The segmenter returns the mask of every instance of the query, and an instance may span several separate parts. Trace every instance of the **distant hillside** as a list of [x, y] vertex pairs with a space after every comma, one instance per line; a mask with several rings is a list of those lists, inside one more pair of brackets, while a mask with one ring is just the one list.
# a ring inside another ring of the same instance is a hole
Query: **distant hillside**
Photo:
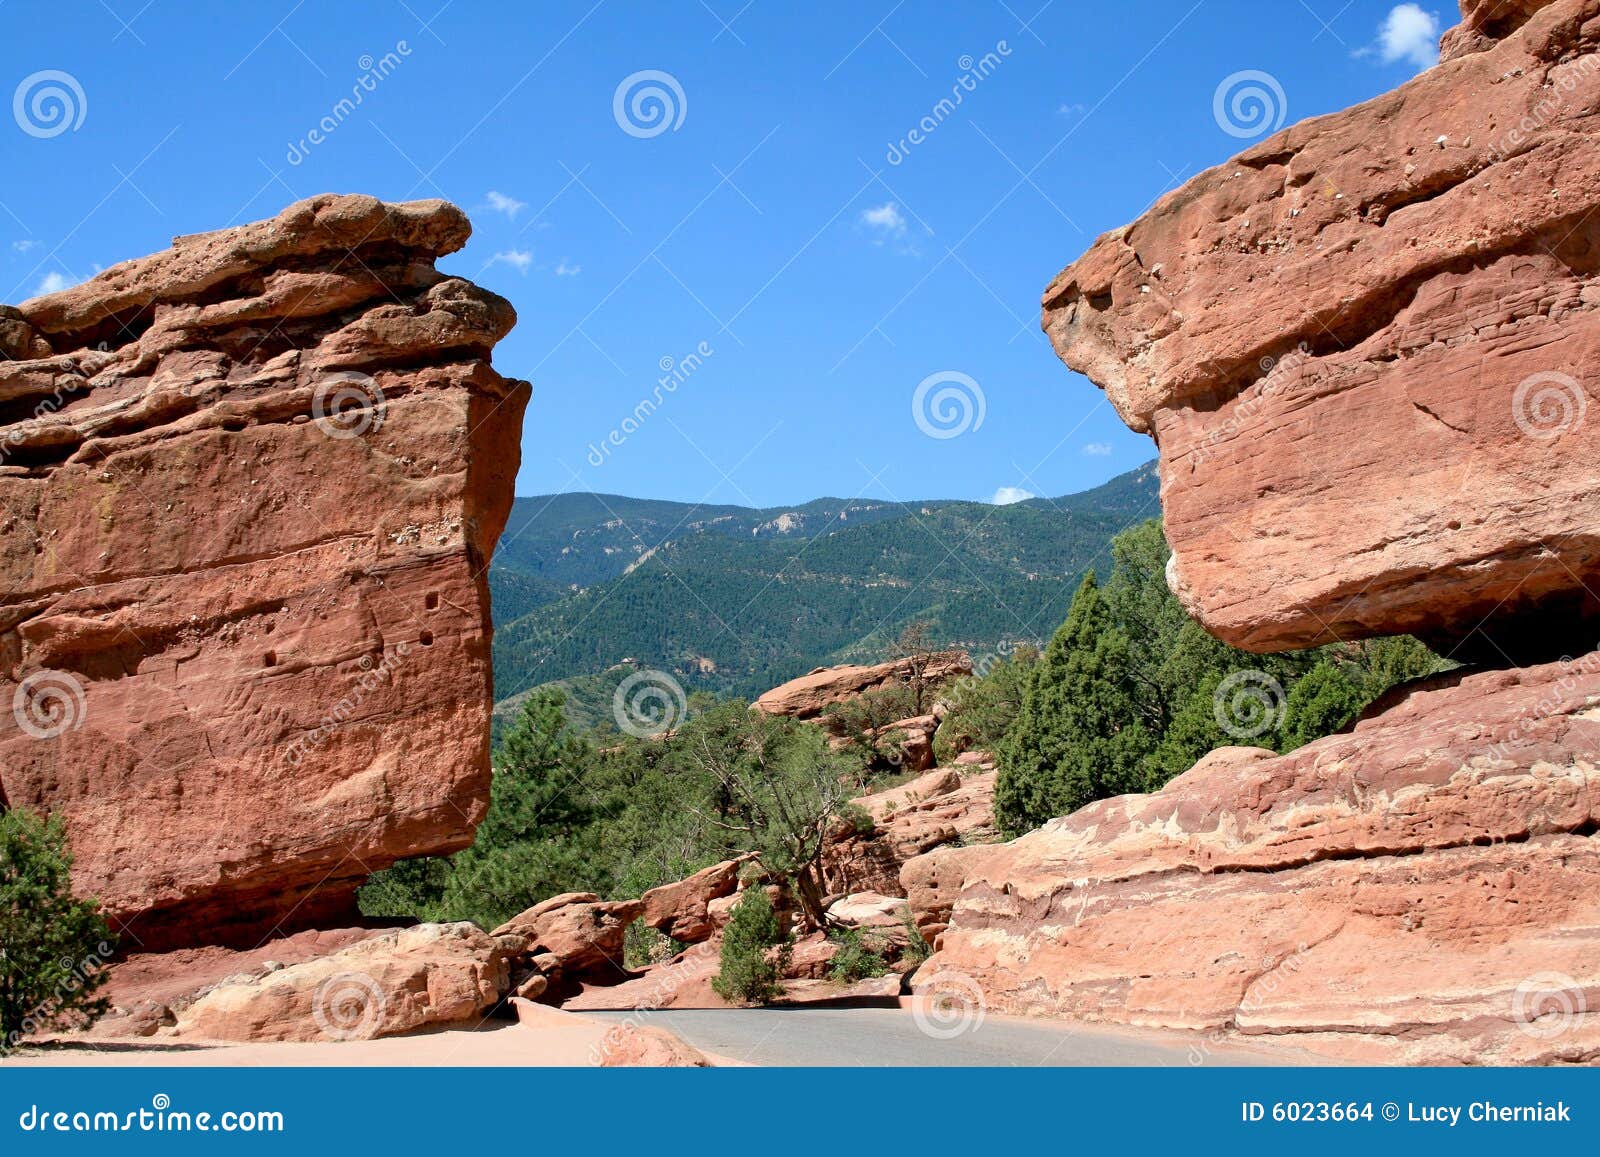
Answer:
[[576, 494], [517, 499], [490, 572], [496, 624], [495, 663], [497, 698], [516, 696], [537, 684], [568, 679], [588, 691], [602, 673], [627, 660], [672, 671], [687, 688], [750, 696], [821, 664], [880, 658], [901, 627], [914, 619], [931, 622], [935, 642], [988, 651], [1001, 642], [1045, 639], [1063, 619], [1071, 595], [1086, 568], [1107, 569], [1106, 545], [1118, 530], [1158, 514], [1158, 481], [1153, 462], [1085, 493], [1000, 507], [953, 500], [900, 503], [822, 498], [798, 507], [755, 509]]

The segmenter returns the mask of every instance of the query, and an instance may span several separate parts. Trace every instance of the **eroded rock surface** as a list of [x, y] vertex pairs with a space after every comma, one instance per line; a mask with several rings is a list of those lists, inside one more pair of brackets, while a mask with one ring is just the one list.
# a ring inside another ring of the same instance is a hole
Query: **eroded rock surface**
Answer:
[[1159, 440], [1165, 530], [1175, 552], [1170, 581], [1186, 606], [1218, 637], [1260, 652], [1405, 631], [1500, 662], [1571, 654], [1574, 629], [1592, 641], [1600, 588], [1600, 541], [1591, 518], [1600, 488], [1600, 156], [1590, 122], [1600, 99], [1600, 0], [1467, 0], [1467, 23], [1446, 38], [1447, 61], [1379, 99], [1287, 128], [1167, 195], [1135, 223], [1102, 237], [1044, 293], [1043, 324], [1064, 361], [1102, 387], [1125, 421]]
[[131, 948], [255, 942], [267, 931], [349, 921], [354, 888], [372, 871], [403, 858], [465, 847], [487, 803], [490, 694], [488, 561], [509, 510], [528, 386], [495, 373], [489, 352], [516, 320], [505, 300], [434, 268], [435, 258], [461, 248], [471, 229], [463, 213], [442, 201], [389, 205], [364, 196], [318, 196], [253, 225], [177, 239], [169, 251], [113, 267], [86, 284], [0, 311], [0, 659], [0, 735], [0, 801], [63, 816], [75, 855], [76, 890], [102, 898]]
[[907, 864], [902, 877], [918, 924], [939, 948], [918, 976], [953, 970], [975, 979], [993, 1009], [1207, 1031], [1294, 1035], [1298, 1042], [1368, 1061], [1494, 1063], [1595, 1060], [1600, 1049], [1600, 652], [1575, 661], [1511, 671], [1437, 677], [1360, 722], [1351, 733], [1324, 738], [1285, 756], [1250, 748], [1221, 748], [1157, 793], [1101, 801], [1006, 845], [942, 849]]

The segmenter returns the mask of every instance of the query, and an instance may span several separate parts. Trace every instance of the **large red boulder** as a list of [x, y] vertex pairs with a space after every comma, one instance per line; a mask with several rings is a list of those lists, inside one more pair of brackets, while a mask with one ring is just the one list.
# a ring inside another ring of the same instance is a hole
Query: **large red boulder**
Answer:
[[257, 941], [263, 932], [352, 917], [354, 890], [370, 872], [402, 858], [465, 847], [487, 803], [491, 685], [486, 567], [509, 510], [528, 385], [496, 374], [489, 352], [516, 320], [505, 300], [434, 268], [434, 260], [463, 246], [471, 229], [460, 210], [439, 200], [392, 205], [364, 196], [318, 196], [270, 220], [176, 240], [169, 251], [110, 268], [89, 282], [0, 313], [0, 656], [0, 803], [52, 812], [67, 822], [77, 891], [102, 899], [132, 948]]
[[1262, 652], [1406, 631], [1493, 657], [1552, 659], [1570, 650], [1572, 631], [1600, 616], [1600, 540], [1589, 521], [1600, 492], [1600, 156], [1590, 122], [1600, 99], [1600, 0], [1468, 0], [1468, 25], [1449, 39], [1450, 59], [1385, 96], [1287, 128], [1166, 195], [1134, 223], [1103, 236], [1044, 292], [1043, 325], [1064, 361], [1101, 387], [1127, 423], [1157, 439], [1172, 588], [1208, 629], [1231, 644]]
[[1275, 1035], [1368, 1061], [1507, 1063], [1593, 1059], [1600, 1047], [1600, 773], [1600, 651], [1578, 660], [1504, 672], [1443, 676], [1409, 691], [1353, 728], [1281, 756], [1253, 748], [1221, 748], [1157, 793], [1104, 800], [1005, 845], [944, 848], [907, 864], [901, 876], [918, 924], [939, 948], [918, 976], [957, 972], [978, 985], [991, 1008], [1173, 1028]]

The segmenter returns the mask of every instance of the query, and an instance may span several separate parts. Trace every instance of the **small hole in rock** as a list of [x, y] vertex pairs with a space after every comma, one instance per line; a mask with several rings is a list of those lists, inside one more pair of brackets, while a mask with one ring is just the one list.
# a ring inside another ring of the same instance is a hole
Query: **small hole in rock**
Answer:
[[267, 651], [263, 657], [263, 665], [266, 667], [275, 667], [277, 660], [276, 655], [274, 651]]
[[419, 635], [419, 641], [422, 646], [431, 646], [434, 640], [433, 632], [425, 630]]
[[437, 592], [429, 592], [425, 598], [425, 608], [430, 610], [438, 608], [439, 603], [439, 596]]

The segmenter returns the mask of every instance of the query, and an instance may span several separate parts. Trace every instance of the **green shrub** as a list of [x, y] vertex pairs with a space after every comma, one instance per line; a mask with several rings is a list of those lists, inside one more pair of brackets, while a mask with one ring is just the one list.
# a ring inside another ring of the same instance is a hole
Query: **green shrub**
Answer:
[[24, 809], [0, 812], [0, 1055], [16, 1047], [23, 1036], [44, 1030], [85, 1027], [107, 1011], [108, 1001], [94, 995], [106, 979], [104, 968], [115, 950], [115, 940], [95, 901], [74, 899], [70, 885], [71, 858], [59, 817], [43, 820]]
[[766, 888], [756, 885], [746, 889], [733, 909], [723, 936], [719, 972], [712, 982], [713, 991], [735, 1004], [762, 1004], [782, 995], [781, 982], [792, 951], [792, 939], [773, 907]]
[[840, 946], [828, 967], [828, 979], [846, 984], [861, 980], [885, 975], [889, 968], [883, 953], [887, 947], [881, 935], [858, 929], [834, 929], [828, 936]]

